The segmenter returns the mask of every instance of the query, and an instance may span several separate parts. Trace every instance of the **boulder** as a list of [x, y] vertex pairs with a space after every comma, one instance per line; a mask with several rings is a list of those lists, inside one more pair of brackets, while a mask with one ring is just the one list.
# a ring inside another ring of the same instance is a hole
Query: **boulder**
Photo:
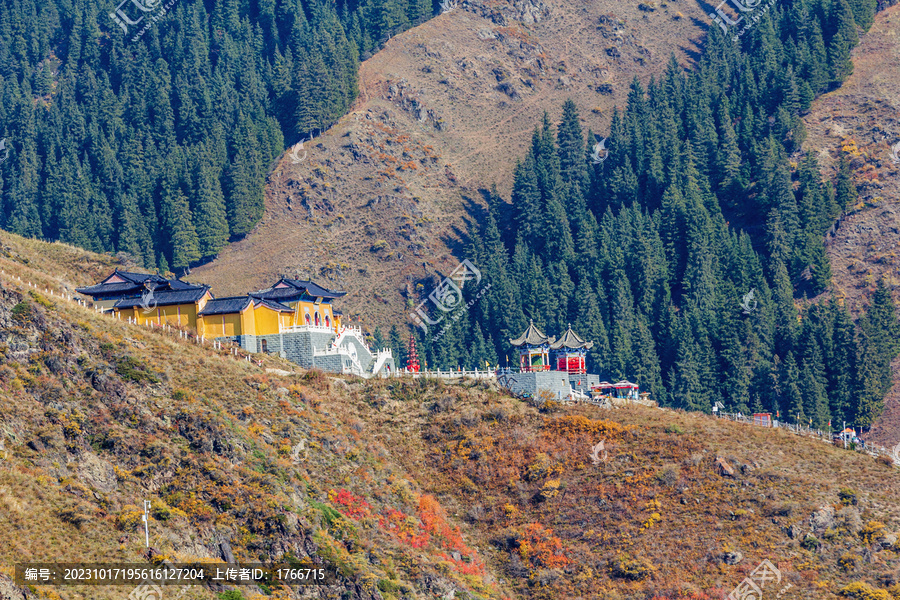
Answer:
[[880, 544], [882, 548], [887, 549], [891, 549], [898, 548], [897, 543], [897, 535], [888, 533], [890, 534], [885, 534], [879, 537], [876, 541]]
[[26, 590], [17, 586], [11, 578], [5, 574], [0, 573], [0, 598], [11, 600], [26, 600], [30, 594], [27, 594]]
[[717, 457], [716, 461], [717, 469], [720, 475], [733, 478], [735, 474], [734, 468], [722, 457]]
[[229, 543], [224, 540], [219, 543], [220, 554], [223, 560], [227, 563], [231, 564], [236, 563], [236, 561]]
[[835, 523], [835, 511], [833, 506], [822, 506], [810, 516], [810, 527], [813, 532], [820, 534], [833, 527]]

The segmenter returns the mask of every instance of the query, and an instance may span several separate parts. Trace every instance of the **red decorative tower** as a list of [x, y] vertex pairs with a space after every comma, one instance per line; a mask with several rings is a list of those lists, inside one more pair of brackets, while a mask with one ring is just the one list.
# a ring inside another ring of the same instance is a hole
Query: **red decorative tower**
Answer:
[[418, 373], [420, 371], [420, 367], [415, 344], [415, 339], [413, 335], [410, 335], [406, 368], [410, 372]]

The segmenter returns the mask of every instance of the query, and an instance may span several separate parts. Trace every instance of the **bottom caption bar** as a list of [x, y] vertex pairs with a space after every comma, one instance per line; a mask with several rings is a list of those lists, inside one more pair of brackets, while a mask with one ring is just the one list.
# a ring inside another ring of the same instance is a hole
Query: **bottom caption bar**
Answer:
[[333, 585], [338, 582], [335, 570], [312, 564], [296, 563], [276, 565], [251, 564], [201, 563], [166, 563], [158, 565], [136, 563], [132, 564], [72, 563], [24, 563], [15, 565], [15, 581], [17, 585], [51, 585], [58, 586], [81, 585], [123, 585], [149, 583], [157, 585], [204, 585], [212, 583], [235, 585], [248, 585], [280, 583], [291, 585]]

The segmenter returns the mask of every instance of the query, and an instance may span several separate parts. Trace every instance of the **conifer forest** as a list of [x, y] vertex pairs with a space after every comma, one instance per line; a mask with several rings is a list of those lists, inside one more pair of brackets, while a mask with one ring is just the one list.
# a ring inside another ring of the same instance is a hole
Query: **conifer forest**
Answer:
[[[815, 155], [802, 152], [806, 132], [801, 118], [817, 95], [839, 86], [852, 71], [849, 52], [858, 42], [857, 27], [868, 28], [877, 6], [874, 0], [796, 0], [783, 2], [736, 44], [714, 26], [697, 68], [687, 73], [672, 59], [664, 75], [644, 86], [633, 82], [625, 109], [613, 115], [609, 132], [583, 132], [574, 104], [567, 102], [561, 112], [536, 124], [529, 152], [518, 162], [510, 201], [490, 193], [486, 214], [470, 223], [468, 257], [484, 274], [479, 288], [463, 288], [467, 300], [490, 283], [488, 291], [467, 309], [461, 308], [436, 344], [431, 339], [444, 325], [416, 331], [425, 363], [446, 368], [516, 365], [509, 339], [519, 336], [531, 319], [545, 334], [559, 336], [569, 324], [585, 339], [594, 341], [587, 371], [635, 381], [665, 405], [708, 412], [715, 401], [743, 414], [764, 410], [791, 422], [838, 428], [843, 420], [867, 427], [878, 417], [891, 382], [890, 362], [900, 350], [895, 306], [887, 289], [880, 282], [867, 311], [854, 320], [844, 303], [827, 292], [832, 277], [823, 238], [857, 196], [845, 161], [834, 180], [823, 175]], [[586, 160], [597, 140], [606, 137], [607, 160]], [[397, 331], [387, 339], [396, 354], [406, 351]]]
[[[742, 413], [766, 410], [792, 421], [823, 427], [844, 420], [868, 426], [878, 417], [891, 382], [890, 362], [900, 351], [900, 327], [888, 289], [881, 283], [866, 310], [857, 316], [828, 291], [832, 275], [823, 239], [857, 197], [848, 163], [833, 177], [822, 170], [814, 153], [804, 152], [804, 114], [819, 95], [840, 86], [852, 72], [851, 51], [874, 19], [877, 0], [782, 0], [737, 42], [712, 25], [695, 66], [685, 70], [673, 58], [661, 76], [631, 85], [626, 105], [615, 113], [608, 132], [584, 131], [573, 101], [536, 123], [529, 151], [517, 162], [511, 197], [486, 192], [486, 208], [469, 220], [465, 256], [478, 266], [491, 288], [468, 309], [462, 309], [436, 344], [437, 329], [414, 329], [423, 361], [432, 367], [504, 367], [511, 351], [509, 339], [520, 334], [531, 320], [547, 334], [558, 335], [569, 325], [594, 344], [588, 370], [636, 381], [664, 405], [707, 412], [715, 401]], [[9, 158], [0, 165], [0, 227], [23, 236], [61, 241], [99, 252], [126, 252], [145, 268], [179, 272], [215, 256], [229, 241], [244, 237], [261, 218], [267, 172], [285, 148], [330, 125], [347, 112], [358, 93], [358, 66], [390, 37], [432, 17], [439, 6], [420, 0], [219, 0], [170, 2], [164, 25], [142, 29], [136, 12], [111, 0], [9, 0], [0, 5], [0, 138], [8, 140]], [[391, 346], [401, 365], [408, 335], [395, 327], [385, 335], [379, 327], [373, 343]], [[607, 154], [603, 161], [589, 160], [593, 146], [604, 137]]]
[[[141, 33], [143, 26], [163, 9], [160, 0], [145, 0], [144, 4], [111, 0], [11, 0], [0, 5], [0, 139], [6, 139], [11, 154], [0, 166], [0, 228], [25, 236], [61, 241], [99, 252], [127, 252], [146, 268], [177, 271], [214, 256], [228, 241], [245, 235], [262, 216], [265, 179], [273, 161], [285, 148], [330, 125], [345, 113], [357, 95], [358, 65], [390, 37], [432, 16], [432, 2], [387, 0], [334, 2], [290, 0], [175, 1], [156, 25]], [[155, 7], [156, 11], [144, 13], [134, 6]]]

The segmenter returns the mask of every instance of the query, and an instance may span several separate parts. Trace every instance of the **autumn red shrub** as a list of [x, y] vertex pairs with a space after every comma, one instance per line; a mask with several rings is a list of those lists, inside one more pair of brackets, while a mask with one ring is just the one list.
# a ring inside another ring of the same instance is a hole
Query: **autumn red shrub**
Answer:
[[422, 548], [427, 544], [430, 538], [429, 533], [421, 531], [421, 525], [416, 522], [414, 518], [396, 509], [386, 509], [381, 513], [379, 521], [379, 528], [384, 531], [394, 536], [402, 542], [414, 548]]
[[549, 569], [565, 567], [570, 561], [563, 553], [561, 540], [553, 535], [552, 530], [545, 528], [538, 523], [531, 523], [525, 527], [518, 540], [519, 544], [518, 553], [525, 562], [530, 564], [535, 568], [544, 568]]
[[371, 506], [361, 498], [355, 497], [345, 489], [341, 488], [340, 490], [330, 490], [328, 494], [329, 500], [334, 504], [340, 506], [339, 511], [346, 516], [355, 520], [358, 520], [364, 517], [371, 516]]

